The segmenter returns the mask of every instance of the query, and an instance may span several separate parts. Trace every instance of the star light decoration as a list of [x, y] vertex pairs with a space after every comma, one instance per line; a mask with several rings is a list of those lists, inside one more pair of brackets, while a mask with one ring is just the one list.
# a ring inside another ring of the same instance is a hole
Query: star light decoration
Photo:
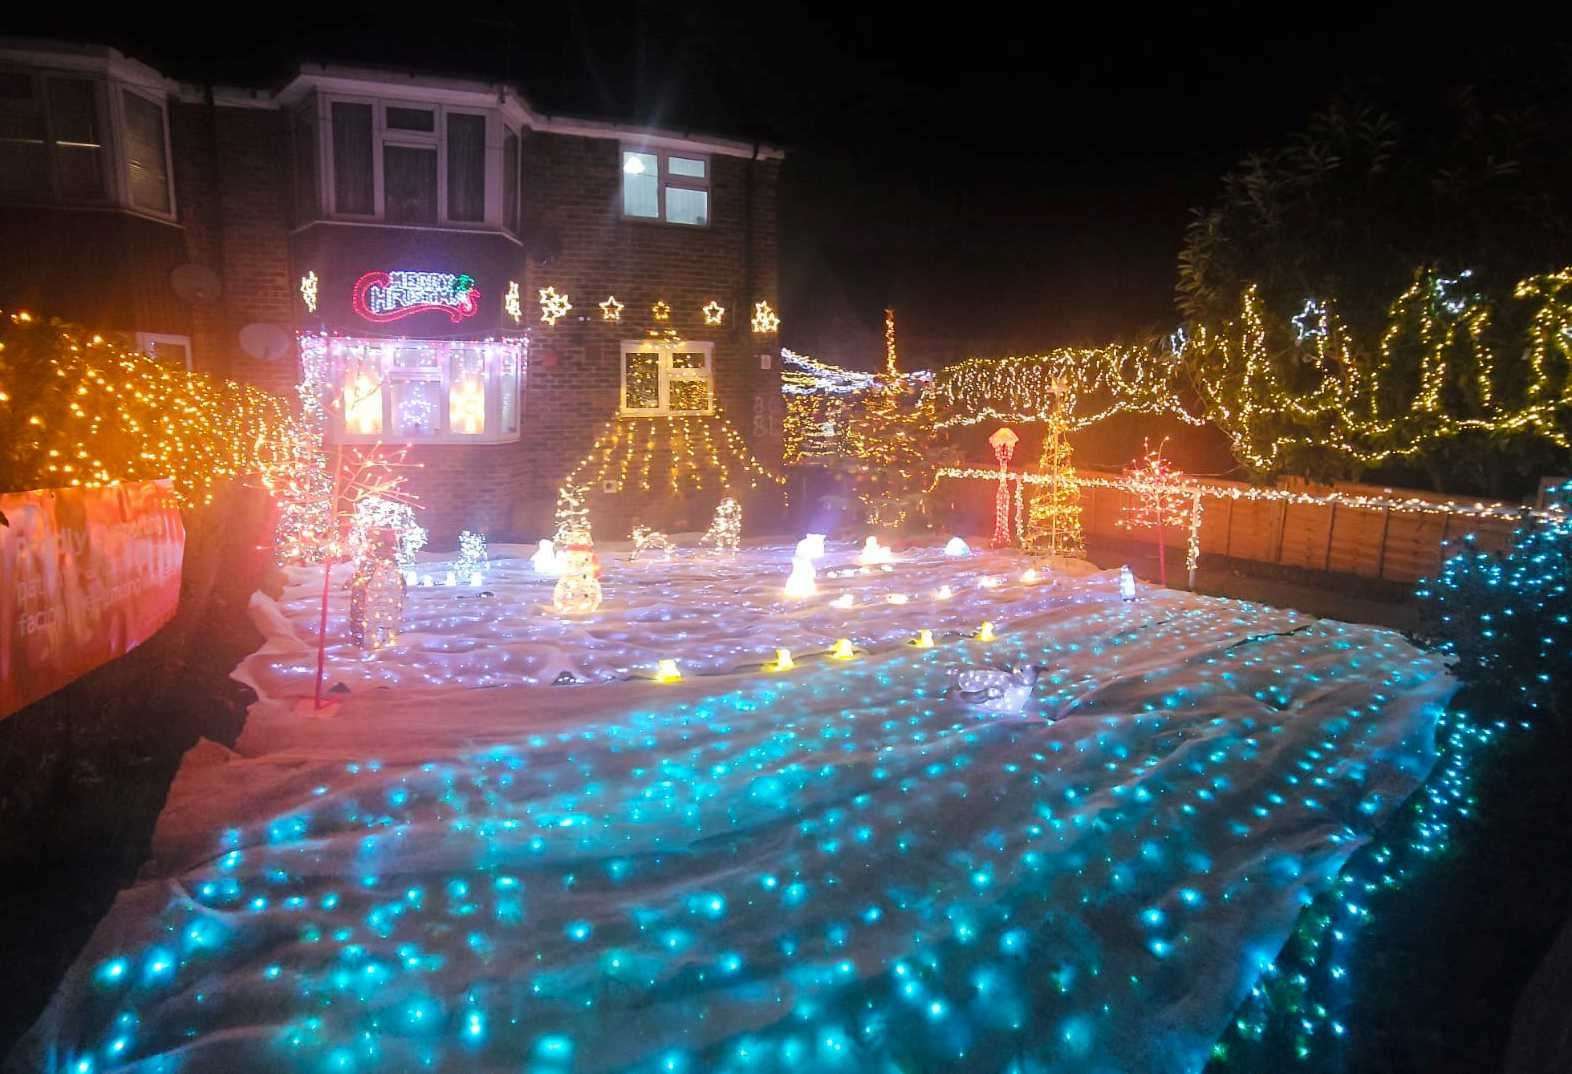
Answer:
[[601, 319], [605, 322], [620, 322], [624, 304], [619, 301], [612, 295], [598, 304], [601, 314]]
[[1326, 307], [1315, 299], [1306, 299], [1302, 310], [1290, 319], [1296, 334], [1296, 342], [1303, 342], [1307, 339], [1325, 337], [1328, 332], [1326, 320]]
[[313, 269], [300, 279], [300, 292], [305, 306], [308, 312], [315, 313], [318, 307], [319, 280]]
[[771, 308], [767, 301], [761, 300], [755, 304], [751, 322], [752, 331], [756, 334], [772, 334], [777, 332], [781, 322], [779, 317]]
[[704, 318], [704, 323], [708, 326], [720, 326], [723, 322], [726, 309], [716, 301], [712, 300], [700, 309]]
[[651, 308], [651, 315], [654, 320], [658, 322], [665, 322], [670, 320], [671, 314], [671, 307], [663, 300], [658, 300]]
[[546, 324], [553, 326], [573, 308], [566, 295], [559, 294], [554, 287], [547, 287], [538, 291], [540, 305], [542, 310], [541, 321]]
[[522, 304], [519, 284], [515, 281], [510, 281], [504, 297], [504, 309], [506, 314], [511, 317], [515, 325], [520, 324], [522, 317]]

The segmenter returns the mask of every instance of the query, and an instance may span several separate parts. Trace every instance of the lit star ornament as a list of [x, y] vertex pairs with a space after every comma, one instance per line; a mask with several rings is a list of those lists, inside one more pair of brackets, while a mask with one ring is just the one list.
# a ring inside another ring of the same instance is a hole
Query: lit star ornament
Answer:
[[522, 307], [520, 287], [516, 281], [510, 281], [504, 297], [504, 309], [506, 314], [511, 317], [514, 324], [520, 324], [522, 317]]
[[598, 304], [602, 320], [606, 322], [620, 322], [622, 310], [625, 306], [612, 295]]
[[566, 295], [559, 294], [554, 287], [547, 287], [538, 291], [542, 322], [553, 326], [573, 308]]
[[663, 299], [655, 303], [651, 308], [651, 312], [652, 318], [656, 321], [661, 322], [670, 321], [671, 307]]
[[755, 304], [751, 322], [752, 331], [757, 334], [772, 334], [778, 332], [781, 322], [779, 316], [773, 311], [767, 301], [761, 300]]
[[712, 300], [702, 307], [705, 325], [716, 326], [723, 324], [725, 308], [716, 301]]

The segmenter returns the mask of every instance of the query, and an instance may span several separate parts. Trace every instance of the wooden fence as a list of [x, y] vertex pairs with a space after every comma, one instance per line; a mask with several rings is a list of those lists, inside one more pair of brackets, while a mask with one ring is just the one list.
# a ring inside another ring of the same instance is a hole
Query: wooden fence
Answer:
[[[1354, 506], [1343, 503], [1294, 503], [1285, 500], [1234, 498], [1234, 490], [1248, 490], [1248, 484], [1215, 480], [1197, 480], [1203, 488], [1200, 555], [1212, 555], [1408, 583], [1434, 574], [1443, 560], [1443, 541], [1473, 533], [1482, 549], [1497, 550], [1506, 547], [1518, 522], [1512, 518], [1488, 517], [1446, 509], [1449, 498], [1410, 490], [1395, 490], [1345, 483], [1323, 487], [1299, 482], [1283, 487], [1321, 499], [1335, 492], [1347, 496], [1435, 504], [1439, 510]], [[1083, 525], [1087, 539], [1151, 538], [1150, 531], [1130, 531], [1117, 525], [1133, 502], [1132, 494], [1116, 488], [1088, 487], [1082, 489]], [[1189, 534], [1182, 528], [1167, 536], [1165, 543], [1182, 549]], [[1083, 471], [1083, 476], [1117, 481], [1118, 473]], [[1510, 511], [1514, 505], [1493, 503], [1486, 505]]]
[[[1201, 557], [1218, 556], [1409, 584], [1436, 573], [1443, 558], [1443, 541], [1473, 534], [1483, 550], [1505, 549], [1519, 523], [1519, 505], [1496, 502], [1475, 503], [1423, 492], [1355, 484], [1315, 485], [1300, 481], [1284, 482], [1266, 495], [1285, 492], [1317, 502], [1296, 502], [1281, 498], [1254, 498], [1261, 492], [1244, 483], [1210, 479], [1186, 479], [1203, 491], [1199, 546]], [[1081, 487], [1083, 529], [1088, 540], [1152, 540], [1151, 531], [1122, 529], [1117, 523], [1133, 505], [1134, 496], [1118, 486], [1118, 471], [1078, 470], [1079, 476], [1094, 483]], [[934, 487], [949, 513], [975, 520], [975, 532], [990, 532], [997, 471], [979, 467], [940, 472], [942, 488]], [[1165, 543], [1176, 550], [1181, 564], [1189, 533], [1182, 525], [1165, 532]], [[1335, 494], [1345, 502], [1325, 502]], [[1347, 500], [1370, 500], [1378, 502], [1354, 504]], [[1029, 500], [1033, 485], [1024, 490]]]

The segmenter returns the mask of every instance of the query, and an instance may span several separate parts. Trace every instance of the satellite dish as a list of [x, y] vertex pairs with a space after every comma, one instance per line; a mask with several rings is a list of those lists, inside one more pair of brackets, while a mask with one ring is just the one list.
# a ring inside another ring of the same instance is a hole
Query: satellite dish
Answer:
[[280, 325], [269, 323], [252, 323], [243, 327], [239, 333], [239, 340], [242, 350], [251, 357], [263, 361], [275, 361], [289, 355], [291, 344], [289, 333]]
[[222, 284], [217, 274], [205, 266], [194, 263], [186, 263], [175, 268], [170, 274], [170, 283], [177, 296], [187, 303], [193, 305], [206, 305], [217, 301], [222, 293]]

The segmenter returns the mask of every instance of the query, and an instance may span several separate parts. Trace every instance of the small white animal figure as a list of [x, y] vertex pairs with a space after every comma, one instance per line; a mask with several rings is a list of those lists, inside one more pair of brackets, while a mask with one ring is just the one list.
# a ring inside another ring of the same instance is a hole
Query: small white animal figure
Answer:
[[823, 557], [825, 553], [825, 534], [810, 533], [798, 542], [793, 558], [811, 561]]
[[944, 547], [944, 554], [953, 557], [964, 557], [970, 555], [970, 549], [968, 544], [959, 536], [950, 538]]
[[1122, 600], [1128, 602], [1136, 599], [1136, 590], [1135, 579], [1128, 565], [1120, 567], [1119, 589]]
[[1010, 714], [1020, 714], [1030, 698], [1037, 676], [1037, 669], [1031, 665], [1018, 665], [1007, 671], [995, 668], [969, 668], [955, 673], [956, 693], [962, 702], [985, 711]]
[[536, 573], [550, 577], [558, 577], [562, 572], [562, 564], [556, 552], [554, 542], [550, 539], [540, 539], [536, 553], [532, 555], [530, 561]]

